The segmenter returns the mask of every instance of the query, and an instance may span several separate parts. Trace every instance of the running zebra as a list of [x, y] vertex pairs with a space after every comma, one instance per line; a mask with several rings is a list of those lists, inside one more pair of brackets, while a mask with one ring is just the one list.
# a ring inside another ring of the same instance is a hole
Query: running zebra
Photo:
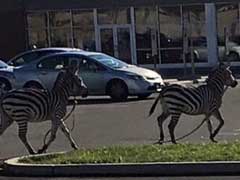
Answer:
[[[182, 85], [174, 84], [165, 86], [159, 94], [151, 108], [149, 113], [149, 117], [153, 113], [156, 106], [159, 100], [160, 100], [162, 107], [162, 114], [157, 118], [160, 134], [160, 138], [158, 142], [160, 144], [164, 143], [163, 123], [170, 115], [171, 119], [168, 127], [172, 143], [176, 143], [174, 131], [177, 124], [182, 113], [193, 115], [205, 115], [204, 121], [207, 121], [211, 141], [216, 142], [214, 138], [218, 133], [224, 124], [224, 120], [219, 110], [221, 106], [222, 102], [222, 98], [226, 89], [228, 86], [235, 87], [237, 86], [237, 82], [229, 68], [222, 63], [207, 77], [206, 84], [195, 87], [186, 87]], [[213, 114], [219, 122], [218, 126], [213, 132], [213, 130], [210, 118]]]
[[15, 90], [10, 91], [4, 94], [0, 102], [0, 111], [1, 115], [0, 124], [0, 135], [15, 121], [18, 125], [18, 135], [30, 154], [35, 154], [36, 152], [27, 140], [27, 136], [28, 122], [40, 122], [44, 121], [51, 120], [51, 135], [46, 144], [42, 148], [38, 150], [38, 153], [42, 153], [46, 151], [48, 147], [55, 139], [57, 130], [58, 130], [59, 126], [63, 132], [70, 142], [72, 147], [76, 150], [78, 148], [77, 144], [73, 140], [69, 131], [62, 119], [65, 115], [67, 110], [68, 99], [70, 95], [76, 95], [87, 96], [87, 89], [81, 79], [76, 75], [76, 68], [70, 68], [66, 70], [59, 72], [56, 80], [52, 90], [50, 91], [46, 91], [38, 89], [26, 88]]

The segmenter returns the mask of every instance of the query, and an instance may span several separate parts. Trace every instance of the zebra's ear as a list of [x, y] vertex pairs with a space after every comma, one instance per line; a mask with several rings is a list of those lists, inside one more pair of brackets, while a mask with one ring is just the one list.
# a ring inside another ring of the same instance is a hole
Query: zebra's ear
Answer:
[[228, 68], [229, 66], [222, 62], [219, 63], [219, 68], [224, 69]]

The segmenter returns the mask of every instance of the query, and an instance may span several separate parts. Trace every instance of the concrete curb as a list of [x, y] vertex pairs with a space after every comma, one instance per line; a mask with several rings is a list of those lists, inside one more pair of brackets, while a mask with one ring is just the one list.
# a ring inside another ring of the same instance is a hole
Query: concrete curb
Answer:
[[233, 161], [227, 162], [223, 161], [209, 162], [181, 162], [147, 163], [136, 163], [106, 164], [81, 164], [67, 165], [45, 164], [40, 165], [32, 164], [28, 164], [18, 163], [19, 158], [20, 159], [24, 157], [17, 158], [13, 158], [5, 161], [3, 167], [5, 175], [18, 176], [58, 176], [56, 177], [83, 176], [99, 177], [114, 176], [124, 177], [129, 176], [186, 176], [221, 175], [240, 175], [240, 161]]

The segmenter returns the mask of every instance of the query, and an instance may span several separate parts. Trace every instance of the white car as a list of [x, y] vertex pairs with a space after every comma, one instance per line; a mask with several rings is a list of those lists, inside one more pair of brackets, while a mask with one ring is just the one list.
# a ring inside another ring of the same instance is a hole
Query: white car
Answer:
[[25, 64], [19, 67], [13, 68], [14, 82], [11, 84], [12, 88], [28, 87], [43, 88], [51, 89], [56, 79], [58, 72], [73, 62], [79, 66], [79, 74], [88, 88], [88, 95], [109, 95], [114, 100], [126, 100], [128, 96], [134, 95], [140, 98], [145, 98], [149, 96], [164, 85], [161, 75], [154, 71], [136, 66], [128, 64], [120, 60], [103, 53], [82, 51], [67, 51], [69, 52], [54, 53]]

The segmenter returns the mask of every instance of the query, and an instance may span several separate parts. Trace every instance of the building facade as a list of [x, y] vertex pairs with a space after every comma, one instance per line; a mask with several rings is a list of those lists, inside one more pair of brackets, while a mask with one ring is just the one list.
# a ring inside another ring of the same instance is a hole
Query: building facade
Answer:
[[[102, 0], [104, 1], [91, 0], [84, 2], [77, 0], [66, 1], [46, 0], [39, 1], [33, 0], [17, 1], [11, 0], [15, 6], [9, 5], [9, 8], [13, 11], [1, 10], [3, 14], [7, 14], [0, 19], [9, 23], [0, 33], [9, 35], [3, 36], [3, 43], [0, 39], [0, 46], [3, 46], [0, 55], [4, 56], [8, 58], [23, 50], [30, 49], [35, 45], [38, 47], [58, 47], [63, 46], [79, 48], [86, 50], [97, 51], [103, 52], [112, 55], [129, 63], [151, 68], [200, 67], [206, 67], [211, 66], [217, 63], [218, 59], [224, 60], [225, 55], [234, 45], [237, 57], [238, 52], [237, 48], [240, 47], [239, 16], [240, 9], [238, 1], [198, 1], [194, 0], [186, 1], [169, 0], [168, 2], [161, 0], [152, 0], [148, 1], [140, 0]], [[240, 63], [238, 58], [229, 59], [237, 67]], [[3, 19], [7, 16], [10, 20]]]

